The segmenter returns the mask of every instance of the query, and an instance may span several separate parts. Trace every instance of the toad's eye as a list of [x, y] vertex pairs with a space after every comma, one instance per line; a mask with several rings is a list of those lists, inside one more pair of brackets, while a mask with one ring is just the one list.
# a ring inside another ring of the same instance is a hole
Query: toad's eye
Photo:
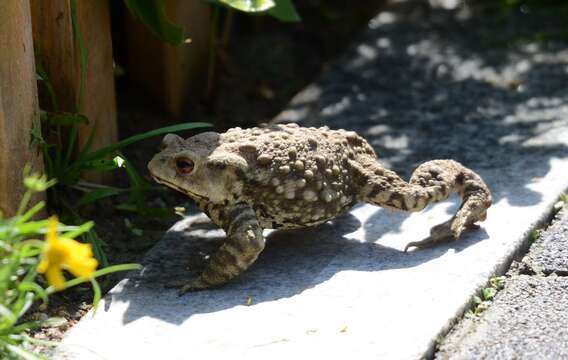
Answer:
[[183, 158], [178, 158], [175, 163], [177, 172], [181, 174], [188, 174], [192, 172], [194, 168], [194, 162], [191, 160], [187, 158], [181, 157]]

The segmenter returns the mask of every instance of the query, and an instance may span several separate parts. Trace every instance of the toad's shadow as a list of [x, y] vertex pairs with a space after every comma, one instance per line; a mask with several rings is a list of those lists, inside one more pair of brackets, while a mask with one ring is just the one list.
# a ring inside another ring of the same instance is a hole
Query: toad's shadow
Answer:
[[[225, 235], [211, 224], [194, 224], [187, 230], [188, 224], [178, 223], [147, 257], [142, 275], [131, 278], [121, 291], [111, 294], [107, 307], [114, 301], [128, 302], [128, 308], [123, 317], [124, 324], [142, 317], [151, 317], [177, 324], [196, 314], [217, 312], [244, 304], [249, 296], [257, 304], [295, 296], [328, 280], [338, 273], [347, 270], [369, 272], [413, 267], [441, 256], [451, 248], [457, 252], [477, 242], [487, 238], [487, 232], [480, 230], [466, 235], [460, 241], [414, 252], [407, 253], [369, 241], [360, 241], [347, 238], [346, 235], [361, 229], [366, 232], [365, 239], [378, 239], [381, 235], [375, 227], [364, 227], [353, 214], [345, 214], [334, 221], [312, 228], [290, 231], [276, 231], [268, 234], [266, 248], [253, 266], [239, 278], [219, 289], [190, 293], [178, 298], [174, 289], [165, 289], [164, 284], [181, 279], [187, 279], [194, 275], [188, 269], [201, 262], [200, 258], [215, 251]], [[377, 208], [377, 212], [385, 211]]]

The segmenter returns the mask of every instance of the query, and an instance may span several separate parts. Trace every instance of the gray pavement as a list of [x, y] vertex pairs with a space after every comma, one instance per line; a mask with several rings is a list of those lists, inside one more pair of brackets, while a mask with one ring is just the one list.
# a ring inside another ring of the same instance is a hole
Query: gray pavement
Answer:
[[58, 358], [105, 359], [201, 358], [262, 359], [306, 358], [349, 359], [416, 359], [433, 355], [436, 343], [469, 306], [472, 297], [494, 273], [504, 273], [519, 250], [525, 248], [532, 229], [548, 219], [557, 196], [568, 187], [568, 71], [568, 47], [562, 43], [530, 43], [508, 42], [512, 35], [529, 31], [537, 25], [554, 26], [553, 18], [537, 18], [498, 20], [467, 8], [449, 10], [429, 7], [426, 2], [397, 2], [375, 17], [353, 46], [319, 80], [298, 95], [276, 121], [294, 121], [307, 126], [322, 124], [356, 130], [371, 142], [386, 165], [406, 176], [421, 162], [436, 158], [453, 158], [480, 172], [494, 193], [494, 204], [480, 230], [472, 232], [457, 242], [408, 253], [402, 251], [406, 242], [424, 239], [432, 225], [445, 221], [459, 206], [455, 198], [415, 214], [395, 213], [365, 204], [330, 223], [312, 229], [268, 234], [267, 246], [256, 264], [243, 276], [221, 289], [188, 294], [178, 299], [174, 291], [162, 289], [165, 282], [188, 276], [191, 268], [218, 245], [223, 233], [194, 223], [191, 217], [176, 224], [147, 256], [143, 273], [125, 280], [107, 295], [95, 317], [87, 316], [71, 330], [59, 349]]
[[538, 239], [531, 247], [529, 252], [522, 262], [524, 271], [534, 274], [545, 275], [555, 274], [561, 276], [568, 276], [568, 209], [565, 208], [558, 216], [551, 226], [541, 233]]
[[441, 343], [435, 359], [568, 359], [568, 277], [559, 275], [566, 275], [568, 243], [568, 207], [556, 218], [553, 223], [531, 247], [528, 254], [523, 258], [521, 266], [516, 266], [509, 272], [504, 289], [498, 293], [489, 308], [478, 317], [467, 318], [460, 322]]

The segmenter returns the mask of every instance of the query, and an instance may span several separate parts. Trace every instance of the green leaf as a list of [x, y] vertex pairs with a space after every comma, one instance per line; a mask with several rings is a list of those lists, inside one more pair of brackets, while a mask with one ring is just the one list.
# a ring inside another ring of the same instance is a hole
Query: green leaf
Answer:
[[113, 152], [137, 142], [154, 136], [186, 130], [212, 126], [208, 123], [198, 122], [192, 123], [184, 123], [157, 129], [140, 134], [135, 135], [119, 142], [100, 149], [91, 153], [81, 154], [83, 158], [82, 160], [91, 160], [103, 158]]
[[164, 3], [162, 0], [124, 0], [125, 4], [132, 14], [135, 17], [142, 21], [150, 31], [162, 41], [175, 45], [180, 45], [185, 41], [184, 29], [172, 23], [168, 18], [166, 14]]
[[102, 189], [98, 189], [87, 193], [78, 201], [77, 205], [80, 206], [86, 205], [94, 202], [104, 198], [115, 196], [125, 191], [121, 189], [111, 188], [104, 188]]
[[291, 0], [276, 0], [276, 6], [271, 8], [267, 12], [268, 14], [283, 22], [296, 22], [301, 21], [301, 18], [296, 10], [294, 5]]
[[47, 114], [50, 124], [54, 125], [65, 126], [70, 126], [80, 124], [89, 124], [88, 118], [84, 115], [77, 113], [60, 112], [56, 113], [48, 113]]
[[88, 221], [79, 226], [78, 226], [74, 229], [69, 231], [62, 235], [62, 237], [72, 239], [77, 237], [78, 236], [88, 232], [94, 227], [94, 222], [92, 221]]
[[117, 155], [117, 156], [114, 157], [113, 160], [117, 166], [118, 167], [124, 167], [125, 165], [125, 159], [122, 157]]
[[96, 160], [86, 161], [81, 163], [80, 169], [83, 171], [89, 171], [93, 170], [98, 171], [108, 171], [116, 169], [120, 166], [112, 159], [94, 159]]
[[222, 3], [227, 6], [243, 12], [252, 13], [262, 12], [270, 9], [276, 6], [276, 3], [272, 0], [217, 0], [216, 2]]
[[497, 291], [495, 288], [489, 287], [491, 288], [484, 288], [482, 291], [483, 299], [485, 300], [489, 300], [493, 299]]

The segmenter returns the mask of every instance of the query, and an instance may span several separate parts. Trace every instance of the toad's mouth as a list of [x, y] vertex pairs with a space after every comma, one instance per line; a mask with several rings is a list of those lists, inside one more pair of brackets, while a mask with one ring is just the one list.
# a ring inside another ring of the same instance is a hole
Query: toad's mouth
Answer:
[[210, 200], [206, 197], [192, 192], [164, 179], [157, 176], [153, 174], [150, 175], [153, 179], [153, 180], [160, 184], [164, 185], [177, 191], [187, 195], [192, 198], [202, 200], [206, 200], [206, 201]]

